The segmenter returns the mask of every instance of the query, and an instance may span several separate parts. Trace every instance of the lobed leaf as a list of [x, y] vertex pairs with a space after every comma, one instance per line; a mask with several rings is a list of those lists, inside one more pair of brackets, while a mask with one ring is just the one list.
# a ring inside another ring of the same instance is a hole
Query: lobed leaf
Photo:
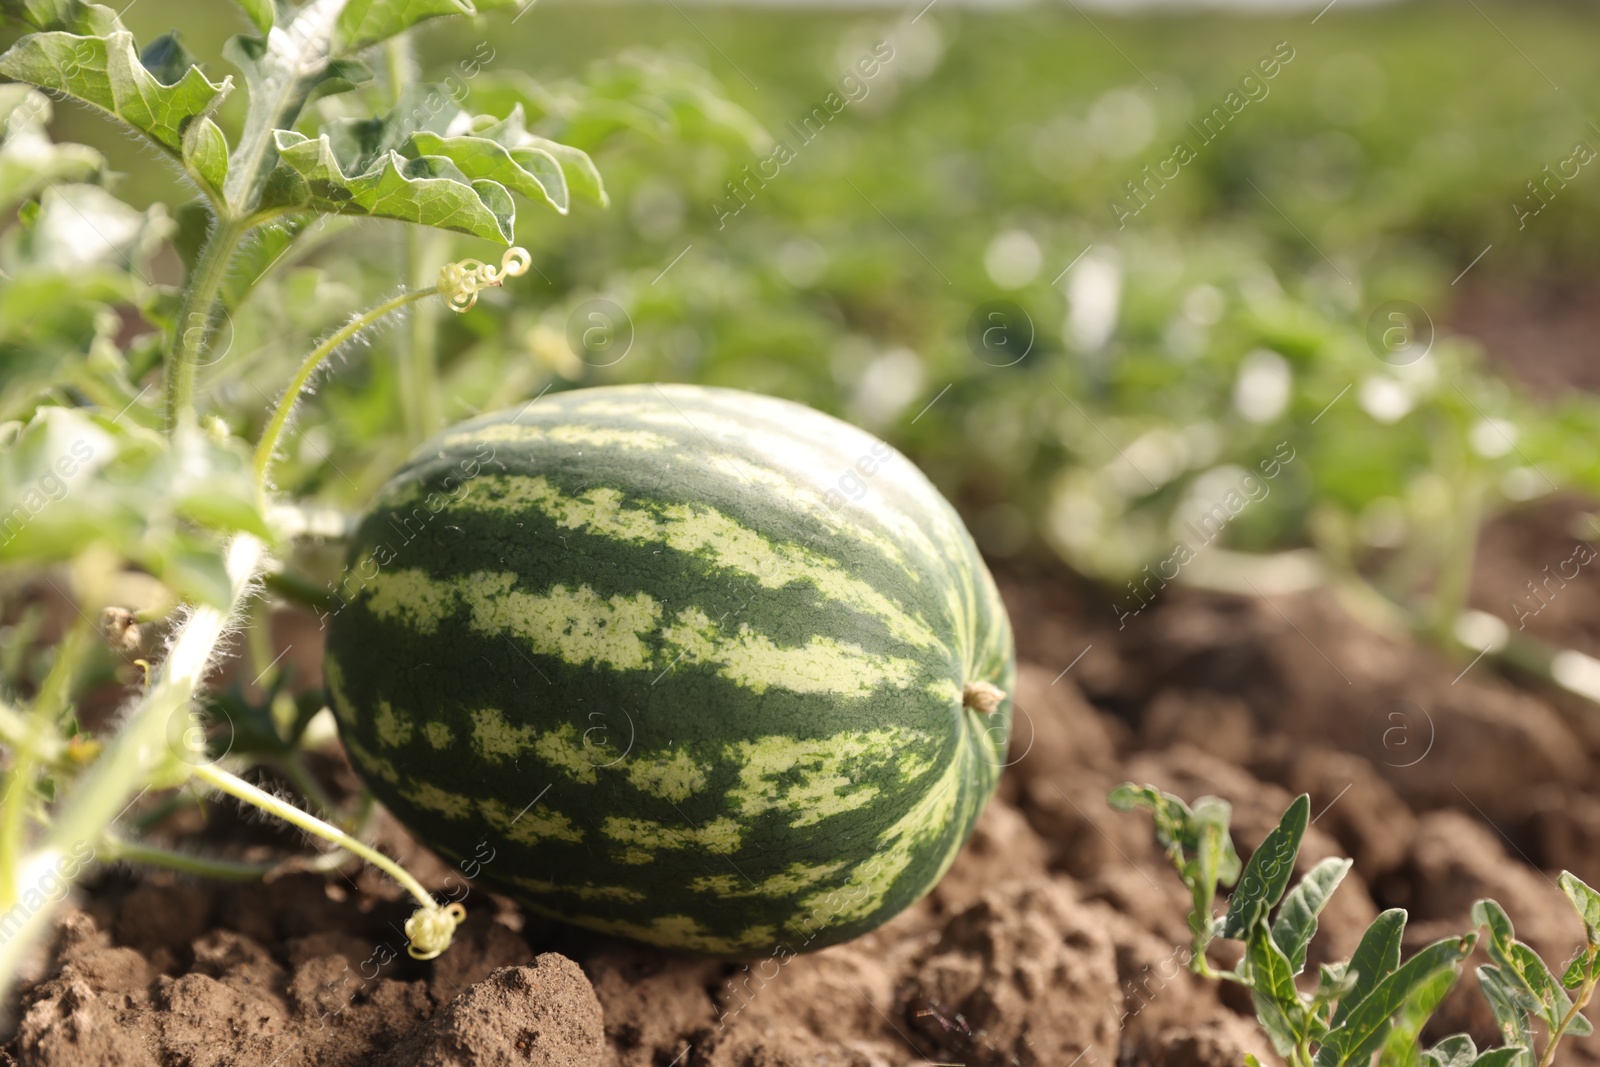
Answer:
[[1265, 915], [1282, 897], [1291, 877], [1302, 839], [1309, 822], [1309, 796], [1301, 793], [1288, 808], [1277, 826], [1267, 835], [1245, 866], [1221, 927], [1221, 937], [1240, 938], [1246, 935], [1258, 916]]
[[0, 453], [0, 498], [9, 505], [0, 515], [0, 561], [26, 560], [35, 563], [69, 559], [98, 544], [155, 575], [174, 592], [213, 603], [226, 602], [230, 587], [221, 562], [218, 536], [243, 530], [268, 538], [271, 533], [260, 510], [242, 444], [216, 445], [195, 429], [171, 437], [130, 424], [133, 420], [90, 413], [84, 409], [43, 406]]
[[471, 180], [446, 158], [429, 156], [408, 160], [393, 152], [386, 153], [364, 171], [347, 175], [339, 164], [327, 135], [314, 139], [280, 129], [274, 133], [278, 154], [284, 165], [276, 169], [262, 196], [262, 206], [394, 219], [461, 232], [510, 245], [514, 235], [515, 208], [505, 187], [492, 180]]
[[[184, 130], [191, 121], [210, 112], [232, 88], [231, 78], [212, 84], [196, 66], [189, 65], [174, 81], [165, 82], [141, 62], [131, 33], [119, 27], [106, 35], [84, 35], [63, 31], [44, 31], [26, 35], [0, 57], [0, 74], [81, 100], [134, 128], [174, 155], [182, 155]], [[170, 74], [174, 69], [169, 56], [159, 57], [159, 70]]]
[[605, 206], [610, 202], [601, 177], [590, 156], [581, 149], [554, 141], [526, 130], [525, 118], [521, 105], [517, 103], [503, 119], [475, 129], [473, 136], [490, 140], [512, 151], [520, 150], [537, 152], [550, 157], [556, 161], [571, 192], [601, 206]]
[[509, 149], [487, 138], [466, 136], [444, 137], [429, 132], [419, 132], [411, 137], [411, 149], [421, 156], [437, 156], [450, 159], [469, 178], [492, 180], [523, 196], [547, 203], [559, 213], [566, 214], [569, 206], [568, 186], [560, 163], [554, 155], [542, 148], [528, 147]]
[[240, 146], [252, 146], [249, 152], [232, 161], [226, 191], [227, 199], [236, 205], [254, 204], [255, 195], [275, 172], [276, 156], [272, 130], [291, 127], [305, 105], [318, 95], [348, 90], [370, 78], [370, 71], [357, 61], [335, 59], [330, 44], [345, 0], [311, 0], [298, 8], [288, 25], [270, 25], [261, 37], [232, 37], [225, 45], [222, 54], [242, 72], [249, 92], [250, 104], [239, 139]]
[[1350, 859], [1328, 858], [1316, 865], [1288, 894], [1272, 927], [1272, 938], [1288, 959], [1293, 973], [1298, 975], [1304, 968], [1307, 948], [1317, 928], [1319, 914], [1352, 865]]

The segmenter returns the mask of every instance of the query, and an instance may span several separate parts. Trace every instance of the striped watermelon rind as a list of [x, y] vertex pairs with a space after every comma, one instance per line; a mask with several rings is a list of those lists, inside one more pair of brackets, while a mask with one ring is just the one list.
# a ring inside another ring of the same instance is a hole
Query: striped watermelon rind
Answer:
[[329, 623], [325, 681], [347, 750], [376, 795], [425, 842], [450, 859], [477, 858], [475, 879], [559, 920], [665, 947], [728, 957], [817, 949], [872, 930], [926, 893], [949, 867], [997, 784], [1010, 723], [1009, 698], [988, 712], [964, 703], [964, 693], [1013, 690], [1014, 654], [1010, 625], [992, 580], [956, 512], [906, 458], [865, 432], [798, 404], [731, 390], [663, 384], [574, 390], [458, 425], [424, 446], [387, 484], [357, 530]]

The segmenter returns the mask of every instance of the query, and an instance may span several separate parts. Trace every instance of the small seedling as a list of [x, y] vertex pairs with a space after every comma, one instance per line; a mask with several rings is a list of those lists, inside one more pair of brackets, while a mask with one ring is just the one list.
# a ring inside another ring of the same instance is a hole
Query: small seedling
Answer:
[[[1188, 922], [1194, 935], [1191, 970], [1205, 977], [1237, 983], [1250, 990], [1257, 1017], [1276, 1051], [1293, 1067], [1340, 1067], [1375, 1063], [1386, 1067], [1551, 1067], [1562, 1038], [1592, 1033], [1583, 1012], [1600, 980], [1600, 894], [1568, 871], [1558, 881], [1582, 920], [1586, 940], [1558, 977], [1528, 945], [1516, 939], [1510, 919], [1495, 900], [1480, 899], [1471, 910], [1473, 930], [1429, 944], [1402, 963], [1399, 950], [1407, 914], [1402, 908], [1384, 911], [1369, 925], [1350, 960], [1320, 967], [1315, 986], [1301, 979], [1320, 912], [1353, 863], [1334, 857], [1320, 862], [1288, 888], [1309, 817], [1309, 796], [1298, 796], [1247, 862], [1242, 865], [1227, 832], [1232, 808], [1218, 797], [1202, 797], [1192, 805], [1153, 786], [1127, 783], [1112, 791], [1108, 800], [1117, 811], [1150, 810], [1158, 839], [1194, 899]], [[1491, 961], [1475, 970], [1478, 983], [1499, 1025], [1503, 1044], [1481, 1052], [1468, 1034], [1450, 1035], [1425, 1050], [1419, 1041], [1423, 1027], [1453, 986], [1480, 939]], [[1244, 952], [1233, 970], [1217, 969], [1205, 953], [1216, 938], [1244, 942]], [[1221, 917], [1213, 907], [1218, 887], [1236, 886]]]

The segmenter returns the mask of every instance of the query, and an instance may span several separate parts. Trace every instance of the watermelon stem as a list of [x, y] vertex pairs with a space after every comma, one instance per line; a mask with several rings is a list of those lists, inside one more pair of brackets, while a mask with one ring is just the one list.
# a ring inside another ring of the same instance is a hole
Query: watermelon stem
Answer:
[[329, 336], [306, 357], [287, 388], [262, 435], [255, 452], [253, 466], [259, 495], [265, 504], [269, 472], [279, 441], [302, 392], [313, 374], [332, 353], [381, 319], [407, 305], [439, 292], [438, 286], [424, 289], [405, 291], [362, 314], [354, 317], [344, 326]]
[[992, 716], [999, 710], [999, 706], [1007, 698], [1007, 693], [990, 683], [983, 681], [973, 681], [966, 684], [963, 690], [963, 706], [976, 710], [987, 716]]
[[315, 347], [297, 370], [264, 431], [254, 454], [253, 467], [259, 496], [265, 507], [270, 468], [283, 432], [302, 393], [314, 373], [329, 356], [380, 320], [408, 305], [436, 294], [440, 295], [454, 312], [463, 312], [475, 305], [480, 290], [501, 285], [507, 277], [521, 276], [531, 265], [531, 255], [522, 247], [512, 247], [504, 253], [500, 267], [473, 259], [447, 264], [440, 270], [438, 283], [426, 288], [404, 291], [352, 319]]
[[465, 908], [457, 902], [442, 907], [417, 880], [399, 864], [375, 848], [304, 810], [266, 792], [214, 764], [201, 764], [193, 768], [194, 775], [219, 790], [351, 852], [380, 868], [414, 896], [421, 906], [406, 923], [405, 929], [410, 942], [408, 952], [416, 959], [432, 959], [448, 948], [455, 929], [465, 917]]

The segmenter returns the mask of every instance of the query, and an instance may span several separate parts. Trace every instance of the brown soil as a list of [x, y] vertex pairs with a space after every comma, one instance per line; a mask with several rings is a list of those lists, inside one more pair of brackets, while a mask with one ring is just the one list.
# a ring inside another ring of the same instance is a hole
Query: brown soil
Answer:
[[1497, 368], [1542, 394], [1554, 394], [1574, 388], [1600, 391], [1600, 360], [1596, 359], [1600, 322], [1600, 304], [1594, 299], [1600, 279], [1576, 277], [1506, 277], [1483, 272], [1462, 279], [1461, 291], [1450, 311], [1450, 327], [1482, 342]]
[[[1153, 782], [1187, 797], [1210, 792], [1232, 801], [1240, 850], [1256, 846], [1296, 791], [1310, 792], [1314, 817], [1301, 867], [1337, 852], [1357, 861], [1327, 910], [1311, 963], [1345, 956], [1380, 907], [1409, 908], [1408, 949], [1466, 927], [1473, 900], [1493, 895], [1547, 960], [1564, 961], [1582, 934], [1551, 876], [1565, 866], [1600, 884], [1600, 789], [1595, 788], [1596, 710], [1465, 664], [1356, 623], [1323, 595], [1249, 601], [1175, 590], [1121, 632], [1107, 597], [1054, 569], [1001, 576], [1019, 635], [1021, 669], [1013, 763], [968, 848], [933, 894], [877, 933], [809, 956], [731, 964], [676, 956], [531, 919], [506, 900], [474, 890], [457, 944], [436, 962], [416, 963], [403, 953], [407, 901], [374, 871], [287, 874], [269, 884], [217, 885], [146, 872], [110, 870], [64, 910], [0, 1062], [53, 1067], [530, 1064], [621, 1067], [873, 1067], [931, 1062], [983, 1067], [1237, 1067], [1246, 1052], [1277, 1064], [1243, 1001], [1186, 972], [1185, 894], [1152, 842], [1147, 819], [1110, 812], [1105, 793], [1124, 778]], [[1540, 569], [1568, 514], [1559, 508], [1510, 520], [1486, 533], [1476, 590], [1485, 608]], [[295, 839], [216, 807], [203, 825], [194, 809], [171, 824], [193, 838], [284, 851]], [[1551, 603], [1548, 635], [1593, 647], [1600, 632], [1600, 601], [1590, 586]], [[1487, 1045], [1495, 1029], [1469, 974], [1451, 995], [1430, 1033], [1465, 1029]], [[452, 872], [386, 820], [377, 837], [433, 887]], [[1600, 1063], [1600, 1041], [1573, 1041], [1564, 1064]], [[353, 787], [347, 768], [329, 762], [334, 788]]]

